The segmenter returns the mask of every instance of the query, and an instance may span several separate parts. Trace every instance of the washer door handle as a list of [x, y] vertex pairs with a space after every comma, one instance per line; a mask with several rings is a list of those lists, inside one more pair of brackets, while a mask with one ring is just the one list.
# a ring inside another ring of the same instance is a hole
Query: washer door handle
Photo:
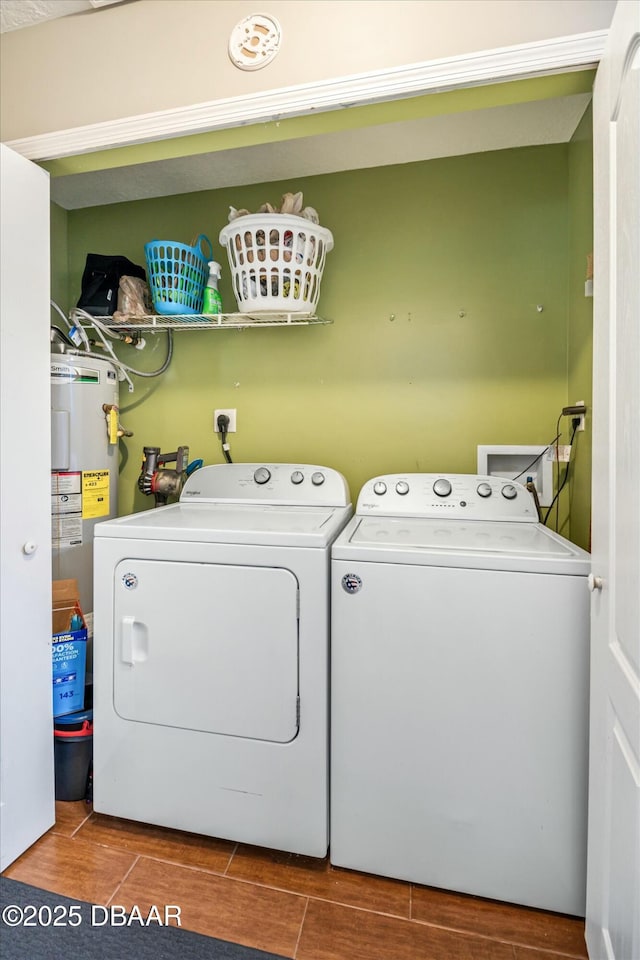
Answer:
[[148, 638], [146, 624], [136, 620], [134, 616], [124, 616], [121, 622], [121, 658], [122, 662], [132, 666], [147, 659], [148, 653]]

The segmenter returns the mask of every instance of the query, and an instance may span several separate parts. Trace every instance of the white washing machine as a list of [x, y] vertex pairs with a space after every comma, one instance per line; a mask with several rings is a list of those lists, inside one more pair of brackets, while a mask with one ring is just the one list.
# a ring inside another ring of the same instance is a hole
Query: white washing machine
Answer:
[[332, 713], [331, 860], [333, 864], [456, 891], [577, 915], [585, 912], [589, 632], [588, 554], [539, 523], [531, 494], [520, 484], [491, 476], [409, 474], [378, 477], [366, 483], [359, 496], [356, 513], [332, 547]]
[[348, 487], [342, 475], [326, 467], [293, 464], [222, 464], [197, 470], [186, 483], [178, 503], [96, 525], [95, 532], [94, 810], [106, 814], [318, 857], [326, 855], [328, 840], [328, 712], [330, 544], [351, 516]]

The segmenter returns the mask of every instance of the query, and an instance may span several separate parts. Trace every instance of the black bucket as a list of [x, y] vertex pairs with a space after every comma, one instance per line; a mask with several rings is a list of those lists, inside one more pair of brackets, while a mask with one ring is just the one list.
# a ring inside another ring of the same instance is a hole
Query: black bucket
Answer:
[[72, 801], [85, 799], [87, 791], [92, 762], [93, 721], [93, 710], [86, 710], [56, 718], [54, 722], [55, 800]]

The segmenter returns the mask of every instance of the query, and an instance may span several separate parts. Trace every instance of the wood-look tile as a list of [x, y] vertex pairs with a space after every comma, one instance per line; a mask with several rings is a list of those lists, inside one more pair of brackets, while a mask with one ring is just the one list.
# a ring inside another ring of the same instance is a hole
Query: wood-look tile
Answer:
[[181, 924], [185, 929], [293, 958], [307, 901], [303, 897], [184, 867], [141, 857], [112, 901], [130, 910], [135, 903], [144, 913], [152, 906], [177, 905], [181, 910]]
[[304, 921], [295, 960], [513, 960], [513, 949], [511, 945], [443, 929], [318, 900], [310, 900]]
[[91, 842], [157, 859], [224, 874], [236, 844], [226, 841], [94, 813], [78, 832], [77, 837]]
[[567, 960], [568, 955], [564, 953], [551, 952], [540, 949], [523, 947], [519, 946], [514, 946], [514, 960]]
[[79, 801], [56, 801], [55, 806], [55, 814], [56, 818], [54, 826], [51, 828], [51, 832], [65, 836], [72, 836], [91, 814], [92, 810], [91, 805], [86, 803], [83, 799]]
[[49, 832], [30, 848], [4, 872], [4, 876], [68, 897], [106, 905], [137, 858], [123, 851], [112, 850], [90, 843], [54, 834]]
[[500, 940], [580, 958], [587, 958], [584, 937], [584, 921], [539, 910], [457, 894], [431, 888], [415, 886], [412, 892], [412, 918], [421, 921], [452, 929], [478, 934]]
[[374, 911], [408, 918], [410, 907], [410, 884], [332, 867], [328, 861], [245, 845], [241, 845], [234, 855], [227, 872], [228, 876], [316, 898], [325, 899]]

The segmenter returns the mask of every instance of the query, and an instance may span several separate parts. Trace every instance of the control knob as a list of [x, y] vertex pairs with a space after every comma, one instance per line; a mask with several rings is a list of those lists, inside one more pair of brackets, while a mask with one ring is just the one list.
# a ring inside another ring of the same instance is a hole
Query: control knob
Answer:
[[440, 497], [447, 497], [451, 494], [452, 488], [451, 483], [447, 480], [442, 478], [435, 481], [433, 485], [433, 490], [436, 495]]
[[490, 484], [486, 482], [481, 482], [477, 488], [477, 492], [480, 497], [487, 498], [491, 496], [492, 490]]
[[399, 495], [403, 496], [409, 493], [409, 484], [405, 481], [399, 481], [396, 485], [396, 491]]
[[292, 473], [291, 478], [291, 482], [296, 485], [302, 483], [304, 479], [304, 475], [301, 471], [297, 470]]
[[387, 490], [387, 484], [383, 481], [378, 481], [374, 483], [373, 490], [375, 494], [380, 496], [385, 494]]
[[254, 481], [258, 484], [262, 485], [268, 482], [271, 478], [271, 474], [269, 470], [265, 467], [260, 467], [255, 471], [254, 476]]
[[324, 474], [318, 471], [313, 473], [311, 479], [312, 483], [316, 486], [320, 486], [325, 482], [325, 478]]
[[511, 501], [517, 497], [517, 490], [515, 486], [511, 484], [506, 484], [502, 489], [502, 496]]

